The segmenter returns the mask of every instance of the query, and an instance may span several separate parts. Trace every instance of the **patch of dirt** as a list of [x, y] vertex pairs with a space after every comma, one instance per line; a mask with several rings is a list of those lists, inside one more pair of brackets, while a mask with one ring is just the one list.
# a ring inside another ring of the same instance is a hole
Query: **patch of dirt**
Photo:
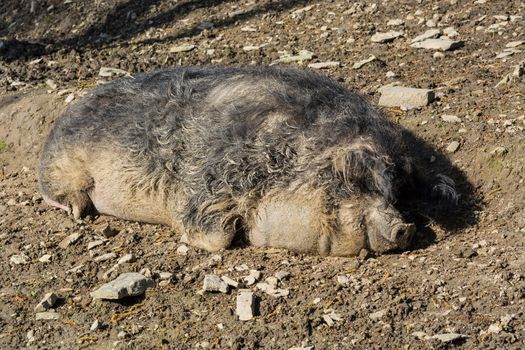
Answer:
[[[303, 346], [319, 349], [408, 348], [522, 349], [525, 345], [525, 160], [525, 78], [515, 76], [510, 83], [494, 86], [525, 58], [523, 44], [507, 57], [497, 58], [509, 42], [525, 40], [525, 7], [521, 1], [414, 1], [383, 2], [313, 1], [86, 1], [4, 1], [0, 5], [0, 259], [4, 270], [0, 275], [0, 347], [5, 348], [102, 348], [145, 349], [153, 348], [280, 349]], [[385, 109], [385, 113], [443, 152], [450, 142], [459, 141], [459, 150], [449, 155], [454, 165], [464, 172], [475, 191], [476, 199], [463, 199], [462, 206], [479, 206], [474, 222], [454, 232], [435, 225], [419, 228], [417, 246], [411, 251], [361, 260], [305, 256], [272, 249], [236, 248], [213, 255], [191, 248], [185, 256], [177, 252], [179, 235], [166, 227], [127, 222], [108, 217], [98, 217], [78, 222], [43, 203], [36, 184], [38, 154], [51, 125], [69, 101], [108, 78], [99, 76], [100, 67], [118, 68], [133, 73], [183, 65], [232, 65], [271, 64], [286, 52], [295, 53], [307, 49], [316, 55], [311, 61], [291, 63], [302, 68], [313, 62], [337, 61], [341, 64], [323, 72], [378, 102], [379, 87], [397, 80], [407, 86], [433, 89], [439, 97], [429, 106], [414, 110]], [[263, 280], [279, 271], [289, 271], [290, 277], [278, 283], [291, 294], [277, 299], [255, 288], [257, 317], [242, 323], [235, 315], [236, 289], [227, 294], [198, 294], [205, 274], [225, 275], [238, 280], [249, 273], [246, 269], [261, 270]], [[122, 302], [94, 302], [88, 293], [120, 272], [137, 271], [148, 269], [158, 283], [142, 297]], [[440, 30], [454, 26], [465, 46], [437, 57], [434, 51], [410, 48], [410, 40], [432, 27], [432, 20]], [[34, 306], [51, 290], [62, 298], [56, 308], [60, 320], [36, 320]], [[107, 223], [120, 232], [89, 251], [86, 245], [100, 237], [99, 227]], [[403, 37], [385, 45], [369, 41], [375, 32], [403, 31]], [[134, 254], [136, 261], [122, 265], [106, 278], [104, 274], [126, 253]], [[72, 233], [80, 233], [80, 239], [63, 250], [57, 244]], [[447, 343], [432, 336], [445, 333], [458, 333], [465, 336]], [[351, 67], [372, 54], [379, 59], [357, 69]], [[440, 118], [443, 114], [459, 116], [461, 123], [447, 123]], [[330, 326], [323, 316], [334, 312], [341, 317]], [[117, 258], [97, 262], [94, 258], [112, 251]], [[12, 264], [11, 257], [24, 254], [27, 264]], [[170, 281], [162, 283], [157, 272], [172, 272]], [[193, 45], [188, 51], [173, 52], [174, 46]], [[97, 320], [105, 326], [90, 332], [92, 321]], [[403, 19], [404, 25], [388, 26], [391, 19]], [[45, 254], [52, 255], [49, 262], [38, 261]]]

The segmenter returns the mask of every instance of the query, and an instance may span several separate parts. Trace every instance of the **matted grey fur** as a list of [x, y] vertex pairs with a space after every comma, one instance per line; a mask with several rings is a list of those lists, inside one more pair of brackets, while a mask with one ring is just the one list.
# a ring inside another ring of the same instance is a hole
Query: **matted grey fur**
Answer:
[[172, 225], [186, 242], [211, 251], [228, 247], [236, 235], [244, 234], [253, 245], [283, 247], [297, 251], [327, 255], [356, 255], [362, 247], [380, 252], [407, 247], [414, 232], [414, 225], [406, 223], [394, 205], [400, 197], [414, 191], [424, 195], [454, 201], [456, 194], [452, 180], [442, 174], [431, 179], [414, 158], [405, 130], [385, 117], [362, 97], [330, 79], [312, 72], [281, 67], [261, 68], [183, 68], [138, 75], [97, 87], [67, 109], [56, 122], [43, 149], [39, 175], [41, 191], [48, 203], [70, 211], [78, 218], [94, 207], [98, 212], [133, 220]]

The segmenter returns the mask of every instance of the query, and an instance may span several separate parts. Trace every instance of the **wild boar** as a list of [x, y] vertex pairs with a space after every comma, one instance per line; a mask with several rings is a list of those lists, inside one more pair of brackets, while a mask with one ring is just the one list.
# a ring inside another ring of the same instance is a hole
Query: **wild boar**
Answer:
[[414, 157], [406, 130], [391, 121], [362, 97], [329, 78], [309, 71], [278, 67], [248, 68], [181, 68], [142, 74], [99, 86], [70, 106], [56, 121], [42, 152], [39, 174], [40, 189], [47, 203], [71, 212], [77, 219], [92, 211], [134, 221], [171, 225], [184, 242], [211, 252], [229, 247], [235, 237], [244, 236], [252, 245], [286, 248], [297, 252], [336, 256], [353, 256], [364, 248], [380, 253], [408, 247], [416, 229], [414, 224], [405, 221], [396, 204], [404, 195], [416, 192], [433, 198], [454, 201], [457, 195], [452, 180], [444, 175], [431, 178]]

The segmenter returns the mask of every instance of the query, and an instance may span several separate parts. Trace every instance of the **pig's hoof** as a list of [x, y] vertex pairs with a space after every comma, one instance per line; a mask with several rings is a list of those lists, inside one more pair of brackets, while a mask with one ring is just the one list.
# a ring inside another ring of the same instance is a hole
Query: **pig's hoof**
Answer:
[[233, 239], [234, 234], [232, 234], [223, 231], [215, 232], [205, 232], [197, 230], [189, 230], [182, 235], [180, 242], [191, 245], [197, 248], [205, 250], [211, 252], [215, 252], [225, 248], [229, 247]]

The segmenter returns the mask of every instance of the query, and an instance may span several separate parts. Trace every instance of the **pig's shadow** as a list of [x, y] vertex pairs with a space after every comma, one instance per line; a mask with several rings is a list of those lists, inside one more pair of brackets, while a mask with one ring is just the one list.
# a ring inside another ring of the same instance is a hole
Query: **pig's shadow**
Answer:
[[[436, 175], [442, 174], [451, 178], [455, 183], [458, 196], [457, 204], [449, 203], [440, 203], [430, 198], [425, 198], [423, 191], [412, 191], [412, 193], [404, 193], [396, 205], [400, 211], [407, 214], [407, 219], [415, 223], [417, 227], [417, 232], [412, 244], [412, 249], [423, 249], [435, 243], [437, 235], [431, 227], [433, 225], [438, 225], [448, 234], [454, 234], [477, 223], [478, 219], [477, 214], [482, 206], [482, 201], [476, 194], [473, 184], [469, 181], [464, 172], [452, 163], [449, 157], [408, 130], [403, 133], [406, 144], [410, 145], [407, 156], [415, 160], [422, 172], [426, 174], [429, 181], [433, 181]], [[426, 185], [432, 186], [432, 182]]]

